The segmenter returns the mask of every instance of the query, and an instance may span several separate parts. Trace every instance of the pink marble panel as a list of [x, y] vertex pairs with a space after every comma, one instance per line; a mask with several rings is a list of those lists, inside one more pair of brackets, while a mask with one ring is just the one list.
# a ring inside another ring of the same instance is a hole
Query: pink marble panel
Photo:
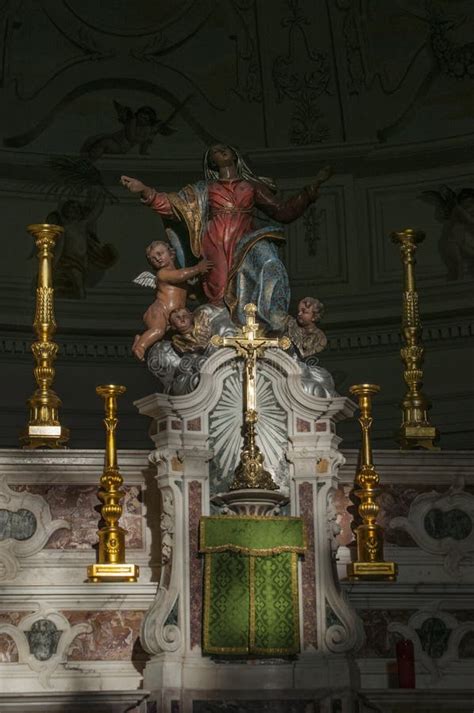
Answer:
[[325, 422], [316, 421], [315, 424], [315, 428], [316, 432], [323, 432], [327, 431], [327, 423]]
[[5, 623], [11, 624], [14, 626], [18, 626], [19, 622], [34, 611], [2, 611], [0, 614], [0, 624]]
[[303, 559], [301, 571], [303, 630], [303, 650], [307, 649], [311, 646], [317, 648], [316, 592], [315, 577], [315, 552], [314, 527], [313, 484], [309, 482], [304, 482], [299, 485], [298, 494], [300, 510], [300, 514], [305, 524], [307, 540], [307, 549]]
[[[440, 493], [448, 489], [447, 485], [436, 487], [434, 483], [421, 485], [414, 483], [405, 483], [389, 484], [382, 481], [380, 493], [377, 500], [380, 509], [377, 521], [384, 529], [384, 542], [401, 547], [417, 547], [416, 543], [407, 532], [399, 528], [390, 528], [390, 522], [394, 517], [407, 517], [412, 502], [419, 495], [426, 492], [430, 492], [436, 489]], [[337, 538], [338, 545], [348, 545], [353, 539], [351, 524], [356, 512], [356, 505], [350, 498], [353, 486], [349, 484], [339, 485], [334, 498], [334, 503], [338, 513], [338, 522], [341, 527], [341, 531]], [[468, 492], [471, 488], [465, 487]]]
[[299, 417], [297, 417], [296, 422], [296, 431], [300, 433], [306, 432], [310, 432], [310, 422]]
[[389, 623], [396, 621], [407, 625], [411, 616], [415, 613], [416, 609], [368, 609], [364, 610], [358, 610], [358, 614], [362, 620], [365, 630], [366, 638], [362, 648], [358, 650], [357, 656], [363, 658], [395, 658], [395, 645], [396, 637], [387, 630]]
[[[97, 531], [99, 519], [99, 510], [100, 502], [97, 497], [98, 486], [94, 485], [43, 483], [12, 485], [12, 489], [19, 491], [25, 491], [41, 495], [49, 505], [53, 519], [64, 519], [72, 525], [70, 530], [62, 529], [54, 532], [47, 543], [46, 548], [53, 549], [90, 549], [97, 541]], [[132, 549], [141, 549], [143, 545], [143, 523], [141, 499], [141, 486], [124, 486], [123, 514], [120, 523], [127, 531], [126, 540], [126, 547]]]
[[199, 556], [199, 523], [202, 512], [202, 484], [198, 481], [190, 481], [188, 488], [189, 507], [188, 511], [189, 533], [189, 554], [190, 570], [189, 574], [190, 584], [190, 618], [191, 648], [201, 645], [202, 627], [202, 562]]
[[334, 491], [333, 502], [337, 512], [337, 522], [341, 529], [339, 535], [335, 538], [338, 546], [346, 546], [350, 544], [354, 538], [351, 526], [353, 518], [352, 514], [354, 506], [348, 497], [353, 486], [345, 485], [341, 485]]
[[181, 429], [181, 422], [178, 420], [172, 420], [171, 423], [171, 429], [176, 431], [180, 431]]
[[0, 633], [0, 663], [17, 663], [19, 659], [18, 650], [16, 644], [11, 636], [4, 633]]
[[72, 661], [85, 661], [96, 660], [107, 661], [130, 660], [140, 662], [146, 661], [147, 655], [142, 648], [139, 639], [140, 628], [144, 615], [144, 611], [126, 610], [105, 610], [101, 611], [66, 611], [62, 612], [72, 626], [81, 623], [89, 623], [92, 628], [92, 633], [78, 635], [71, 644], [67, 653], [67, 660]]
[[201, 419], [200, 417], [196, 417], [196, 418], [188, 420], [187, 423], [187, 430], [190, 431], [200, 431], [201, 429]]
[[[0, 663], [17, 663], [19, 658], [17, 646], [12, 637], [5, 633], [0, 633]], [[25, 617], [32, 613], [28, 611], [8, 611], [4, 612], [0, 612], [0, 624], [6, 623], [14, 626], [18, 626], [19, 622]]]

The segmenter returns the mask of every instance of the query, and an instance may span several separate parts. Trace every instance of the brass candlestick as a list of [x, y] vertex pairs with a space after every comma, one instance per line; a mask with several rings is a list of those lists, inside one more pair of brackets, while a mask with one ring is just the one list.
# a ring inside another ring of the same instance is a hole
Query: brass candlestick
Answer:
[[39, 448], [43, 447], [60, 448], [69, 440], [69, 430], [60, 424], [58, 412], [61, 402], [56, 393], [50, 388], [55, 374], [54, 363], [59, 346], [51, 339], [57, 329], [54, 314], [54, 290], [52, 286], [52, 262], [55, 242], [63, 232], [63, 227], [49, 224], [32, 224], [27, 227], [28, 232], [34, 237], [38, 253], [38, 274], [36, 296], [36, 311], [33, 325], [38, 339], [31, 347], [36, 363], [34, 374], [38, 387], [28, 402], [30, 413], [29, 423], [19, 439], [24, 448]]
[[397, 564], [383, 561], [383, 529], [375, 523], [379, 509], [375, 498], [379, 491], [379, 477], [372, 462], [372, 451], [370, 437], [370, 429], [372, 425], [372, 395], [380, 392], [380, 386], [372, 384], [360, 384], [349, 387], [350, 393], [358, 396], [360, 412], [359, 422], [362, 429], [362, 444], [355, 483], [358, 488], [355, 492], [360, 501], [358, 512], [362, 522], [355, 531], [357, 544], [357, 561], [347, 564], [347, 574], [350, 580], [384, 580], [395, 581], [397, 573]]
[[405, 366], [404, 377], [408, 390], [401, 404], [402, 412], [402, 423], [396, 437], [402, 449], [420, 448], [437, 450], [436, 442], [439, 438], [439, 434], [436, 428], [429, 422], [428, 411], [431, 407], [429, 400], [421, 390], [423, 383], [423, 373], [422, 366], [424, 359], [424, 349], [422, 345], [422, 327], [419, 316], [418, 305], [418, 294], [416, 290], [414, 267], [416, 262], [415, 255], [417, 244], [422, 242], [426, 236], [423, 232], [408, 229], [391, 234], [392, 241], [399, 245], [401, 250], [401, 257], [404, 269], [404, 279], [402, 333], [405, 344], [400, 353]]
[[256, 442], [256, 424], [258, 419], [256, 382], [257, 378], [257, 360], [267, 348], [276, 347], [288, 349], [291, 343], [288, 337], [272, 338], [265, 338], [255, 318], [257, 307], [251, 303], [245, 305], [246, 323], [235, 337], [223, 337], [216, 335], [212, 337], [211, 344], [220, 347], [232, 347], [236, 349], [238, 356], [244, 357], [243, 382], [243, 433], [244, 441], [241, 453], [240, 461], [235, 470], [234, 479], [230, 487], [230, 491], [248, 489], [273, 490], [279, 489], [269, 472], [264, 469], [264, 457]]
[[104, 523], [98, 530], [99, 543], [98, 554], [98, 563], [88, 566], [88, 577], [90, 582], [111, 581], [123, 581], [136, 582], [139, 575], [138, 565], [125, 563], [125, 538], [126, 530], [120, 527], [118, 523], [122, 513], [121, 501], [125, 493], [121, 488], [123, 481], [118, 468], [115, 434], [118, 421], [117, 416], [117, 397], [125, 393], [127, 387], [119, 385], [103, 385], [96, 388], [96, 393], [105, 399], [105, 408], [106, 446], [104, 471], [100, 481], [101, 488], [98, 494], [99, 499], [103, 502], [101, 509], [101, 516]]

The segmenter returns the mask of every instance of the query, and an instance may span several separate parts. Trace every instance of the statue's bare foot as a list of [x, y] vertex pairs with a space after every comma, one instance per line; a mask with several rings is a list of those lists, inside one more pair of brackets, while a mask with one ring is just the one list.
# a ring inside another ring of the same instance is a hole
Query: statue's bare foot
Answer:
[[137, 359], [141, 361], [144, 361], [145, 351], [146, 351], [144, 346], [139, 342], [140, 338], [140, 335], [136, 335], [134, 342], [132, 346], [132, 352]]

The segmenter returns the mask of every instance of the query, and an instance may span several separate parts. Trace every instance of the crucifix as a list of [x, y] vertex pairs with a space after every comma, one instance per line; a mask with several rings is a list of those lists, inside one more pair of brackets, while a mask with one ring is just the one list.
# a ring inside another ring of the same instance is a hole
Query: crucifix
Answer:
[[255, 318], [257, 307], [253, 304], [248, 304], [243, 308], [246, 315], [246, 322], [235, 336], [229, 337], [213, 336], [211, 342], [214, 346], [223, 347], [231, 347], [237, 350], [237, 355], [244, 359], [243, 380], [243, 436], [244, 440], [239, 463], [236, 468], [230, 490], [253, 489], [277, 490], [278, 486], [274, 482], [269, 472], [265, 470], [263, 465], [264, 457], [256, 443], [256, 424], [258, 419], [256, 382], [257, 376], [257, 359], [262, 356], [266, 348], [277, 347], [288, 349], [291, 343], [288, 337], [267, 338], [261, 333], [261, 329]]

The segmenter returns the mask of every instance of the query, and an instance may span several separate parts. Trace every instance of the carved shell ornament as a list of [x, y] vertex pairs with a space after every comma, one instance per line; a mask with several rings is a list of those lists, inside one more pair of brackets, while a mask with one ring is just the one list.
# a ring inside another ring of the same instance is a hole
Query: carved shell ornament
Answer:
[[[242, 405], [242, 370], [241, 366], [225, 380], [221, 397], [210, 417], [209, 429], [213, 439], [213, 445], [219, 468], [224, 475], [233, 470], [237, 463], [243, 441], [241, 431], [243, 418]], [[277, 401], [271, 383], [262, 373], [257, 373], [257, 409], [258, 413], [257, 432], [257, 443], [265, 459], [265, 468], [275, 470], [282, 458], [286, 444], [287, 417]]]

